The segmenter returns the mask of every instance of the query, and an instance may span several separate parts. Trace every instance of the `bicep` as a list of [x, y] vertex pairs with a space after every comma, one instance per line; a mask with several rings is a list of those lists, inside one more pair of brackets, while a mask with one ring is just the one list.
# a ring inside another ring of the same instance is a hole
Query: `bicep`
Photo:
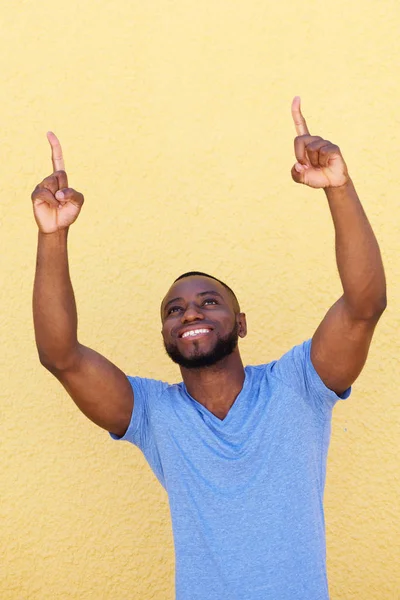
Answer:
[[123, 436], [129, 425], [133, 409], [134, 396], [132, 388], [125, 374], [109, 360], [95, 351], [80, 344], [76, 356], [69, 367], [60, 371], [53, 371], [54, 374], [83, 413], [97, 425], [118, 436]]
[[354, 319], [342, 296], [330, 309], [317, 329], [312, 339], [311, 354], [311, 359], [315, 369], [325, 385], [339, 395], [349, 388], [359, 375], [366, 361], [374, 330], [378, 319]]

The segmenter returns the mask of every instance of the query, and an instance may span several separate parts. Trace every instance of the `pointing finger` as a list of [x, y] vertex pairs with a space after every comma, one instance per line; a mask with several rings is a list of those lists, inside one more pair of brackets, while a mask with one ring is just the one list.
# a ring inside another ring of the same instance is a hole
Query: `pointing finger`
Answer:
[[297, 134], [299, 136], [305, 135], [309, 135], [309, 131], [305, 120], [301, 112], [301, 106], [300, 108], [301, 101], [300, 97], [296, 96], [293, 100], [291, 108], [292, 115]]
[[58, 139], [54, 133], [49, 131], [47, 134], [47, 138], [51, 146], [53, 170], [56, 171], [65, 171], [65, 167], [64, 162], [61, 145]]
[[57, 179], [58, 183], [58, 189], [62, 189], [63, 188], [68, 187], [68, 179], [67, 175], [65, 171], [57, 171], [53, 173], [53, 176]]

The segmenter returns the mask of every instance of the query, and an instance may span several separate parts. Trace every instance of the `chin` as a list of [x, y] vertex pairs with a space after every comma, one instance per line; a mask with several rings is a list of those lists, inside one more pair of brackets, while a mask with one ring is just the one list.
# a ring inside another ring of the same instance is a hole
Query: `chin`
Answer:
[[173, 362], [184, 368], [191, 369], [199, 369], [214, 366], [233, 353], [237, 347], [238, 338], [236, 336], [232, 336], [227, 339], [220, 339], [210, 351], [201, 353], [196, 351], [189, 356], [185, 356], [178, 348], [176, 344], [164, 344], [166, 352]]

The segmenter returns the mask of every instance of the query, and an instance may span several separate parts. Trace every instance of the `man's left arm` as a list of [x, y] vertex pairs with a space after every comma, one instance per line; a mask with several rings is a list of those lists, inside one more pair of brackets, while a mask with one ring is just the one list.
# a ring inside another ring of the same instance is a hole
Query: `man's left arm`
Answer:
[[343, 294], [329, 310], [313, 336], [311, 348], [311, 359], [315, 369], [326, 386], [340, 395], [353, 383], [360, 373], [365, 363], [375, 327], [386, 306], [386, 289], [385, 276], [378, 244], [348, 173], [346, 165], [337, 146], [317, 136], [311, 136], [300, 110], [300, 99], [295, 97], [292, 107], [292, 113], [298, 136], [295, 140], [295, 152], [297, 161], [292, 169], [292, 176], [295, 181], [316, 188], [323, 188], [326, 194], [335, 229], [336, 259], [343, 290]]

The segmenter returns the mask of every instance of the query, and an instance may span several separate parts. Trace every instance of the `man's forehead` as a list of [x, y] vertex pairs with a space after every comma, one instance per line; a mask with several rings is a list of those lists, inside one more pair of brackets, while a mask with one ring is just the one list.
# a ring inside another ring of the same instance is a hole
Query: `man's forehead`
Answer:
[[173, 299], [176, 298], [191, 296], [203, 293], [207, 291], [214, 291], [218, 293], [223, 297], [227, 297], [227, 291], [221, 283], [211, 278], [204, 276], [199, 276], [189, 276], [174, 282], [164, 298], [162, 302], [162, 307]]

